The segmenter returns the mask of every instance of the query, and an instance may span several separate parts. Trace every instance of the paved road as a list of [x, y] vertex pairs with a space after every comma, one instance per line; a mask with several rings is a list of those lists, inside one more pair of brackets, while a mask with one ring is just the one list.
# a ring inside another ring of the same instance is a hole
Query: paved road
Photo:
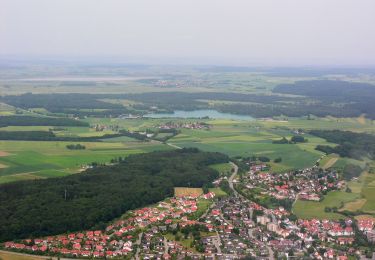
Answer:
[[238, 172], [238, 166], [232, 162], [229, 163], [233, 166], [234, 171], [231, 176], [230, 176], [228, 180], [229, 186], [233, 191], [235, 196], [238, 197], [238, 193], [234, 188], [233, 181], [235, 178]]
[[221, 250], [221, 246], [220, 248], [221, 242], [221, 240], [218, 232], [216, 230], [216, 237], [217, 238], [213, 239], [214, 246], [216, 247], [217, 253], [221, 254], [222, 253]]
[[138, 260], [140, 259], [139, 255], [140, 251], [140, 247], [141, 241], [143, 234], [143, 232], [141, 232], [138, 236], [138, 238], [135, 244], [137, 245], [137, 251], [136, 249], [135, 259]]
[[[243, 197], [234, 189], [233, 179], [234, 180], [238, 172], [238, 166], [232, 162], [230, 162], [234, 169], [234, 171], [233, 173], [228, 180], [229, 185], [232, 190], [233, 190], [234, 194], [237, 198], [239, 196]], [[265, 245], [268, 251], [269, 255], [269, 259], [271, 260], [275, 260], [274, 255], [274, 253], [271, 247], [269, 247], [266, 243]], [[252, 233], [253, 229], [250, 229], [249, 232], [249, 236], [253, 238], [254, 238]]]
[[199, 217], [201, 218], [205, 218], [210, 211], [216, 204], [214, 201], [211, 205], [202, 216]]

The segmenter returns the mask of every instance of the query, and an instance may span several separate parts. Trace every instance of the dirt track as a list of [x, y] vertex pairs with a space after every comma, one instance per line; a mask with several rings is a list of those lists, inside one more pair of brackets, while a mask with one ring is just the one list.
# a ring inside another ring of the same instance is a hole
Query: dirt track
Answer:
[[327, 169], [331, 167], [337, 162], [338, 158], [339, 157], [334, 157], [336, 158], [332, 158], [328, 161], [327, 161], [323, 167], [325, 169]]

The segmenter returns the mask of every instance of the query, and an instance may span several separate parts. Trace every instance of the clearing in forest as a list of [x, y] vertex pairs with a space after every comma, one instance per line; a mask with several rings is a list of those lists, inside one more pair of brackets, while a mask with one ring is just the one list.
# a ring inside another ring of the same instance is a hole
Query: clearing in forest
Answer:
[[175, 186], [174, 191], [176, 197], [188, 196], [192, 196], [197, 197], [203, 194], [203, 190], [200, 188], [196, 188], [180, 187], [176, 187]]

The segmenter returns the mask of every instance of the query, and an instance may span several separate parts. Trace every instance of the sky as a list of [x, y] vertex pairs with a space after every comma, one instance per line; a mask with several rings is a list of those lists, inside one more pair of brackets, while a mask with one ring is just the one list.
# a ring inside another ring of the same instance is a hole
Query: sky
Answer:
[[301, 65], [328, 66], [332, 65], [347, 66], [360, 66], [375, 65], [375, 0], [369, 0], [138, 0], [0, 0], [0, 56], [20, 57], [103, 58], [132, 62], [182, 64], [257, 65], [279, 66]]

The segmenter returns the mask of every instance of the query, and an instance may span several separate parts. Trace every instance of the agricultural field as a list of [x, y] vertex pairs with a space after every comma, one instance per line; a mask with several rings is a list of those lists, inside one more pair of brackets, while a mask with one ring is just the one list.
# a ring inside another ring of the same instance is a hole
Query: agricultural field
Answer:
[[24, 254], [19, 254], [12, 252], [10, 252], [0, 251], [0, 260], [35, 260], [50, 259], [47, 257], [42, 257], [30, 255]]
[[[63, 127], [41, 126], [15, 126], [1, 127], [0, 131], [52, 131], [57, 137], [100, 137], [106, 134], [116, 133], [109, 128], [115, 125], [122, 129], [133, 131], [157, 130], [158, 126], [170, 122], [191, 122], [200, 121], [210, 125], [210, 129], [179, 129], [181, 133], [168, 140], [170, 146], [156, 142], [142, 142], [126, 136], [106, 138], [98, 142], [85, 143], [86, 150], [68, 150], [65, 146], [75, 142], [66, 142], [0, 141], [0, 150], [10, 155], [0, 157], [0, 183], [13, 181], [63, 176], [78, 172], [86, 165], [93, 162], [108, 163], [111, 159], [130, 154], [156, 150], [171, 149], [178, 147], [195, 147], [206, 151], [221, 152], [231, 156], [265, 156], [270, 158], [271, 171], [280, 172], [312, 166], [324, 153], [315, 150], [316, 145], [334, 145], [327, 142], [323, 139], [307, 135], [308, 142], [295, 144], [274, 144], [273, 141], [281, 139], [282, 137], [291, 138], [293, 129], [309, 129], [309, 126], [328, 128], [338, 123], [331, 119], [316, 119], [312, 125], [310, 120], [295, 119], [287, 121], [277, 121], [271, 122], [260, 120], [249, 121], [225, 119], [190, 119], [160, 118], [156, 119], [148, 118], [129, 119], [111, 118], [88, 118], [83, 119], [93, 127]], [[343, 129], [351, 130], [356, 129], [364, 132], [375, 128], [369, 123], [359, 124], [356, 119], [348, 120], [341, 119]], [[351, 159], [334, 158], [330, 156], [323, 159], [320, 165], [342, 168], [346, 161]], [[220, 172], [230, 172], [230, 165], [212, 166]], [[106, 126], [105, 131], [95, 131], [94, 125]], [[272, 161], [279, 156], [283, 159], [278, 164]]]
[[203, 193], [203, 192], [202, 188], [196, 188], [180, 187], [176, 187], [175, 186], [174, 191], [175, 196], [180, 197], [188, 196], [192, 196], [196, 197], [202, 195]]
[[276, 129], [259, 125], [258, 121], [251, 122], [241, 121], [217, 120], [212, 120], [207, 122], [213, 126], [210, 130], [195, 130], [183, 129], [180, 134], [169, 140], [170, 143], [182, 147], [196, 147], [203, 150], [210, 151], [219, 151], [227, 154], [230, 156], [243, 156], [245, 157], [255, 155], [262, 156], [266, 156], [273, 160], [278, 157], [282, 157], [282, 163], [272, 163], [273, 170], [279, 172], [291, 169], [307, 167], [311, 166], [322, 156], [321, 152], [315, 150], [316, 144], [325, 144], [326, 141], [320, 138], [308, 136], [309, 142], [298, 144], [274, 144], [271, 142], [285, 137], [289, 138], [293, 135], [290, 130], [282, 129]]
[[159, 150], [172, 149], [165, 145], [154, 143], [126, 142], [92, 142], [84, 143], [87, 149], [81, 150], [70, 150], [65, 147], [69, 144], [75, 144], [72, 142], [57, 142], [15, 141], [0, 141], [1, 152], [0, 155], [0, 183], [21, 180], [54, 177], [59, 177], [79, 172], [86, 166], [92, 162], [103, 163], [108, 163], [112, 159], [125, 156], [132, 154]]

